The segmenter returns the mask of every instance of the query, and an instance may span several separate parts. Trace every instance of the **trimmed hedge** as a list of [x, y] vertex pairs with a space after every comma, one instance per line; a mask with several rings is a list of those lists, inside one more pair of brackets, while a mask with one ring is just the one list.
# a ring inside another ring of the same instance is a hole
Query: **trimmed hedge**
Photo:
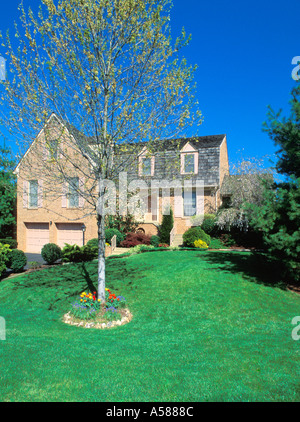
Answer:
[[13, 249], [9, 254], [9, 262], [7, 265], [14, 273], [18, 273], [23, 271], [27, 263], [27, 258], [24, 252], [20, 250], [16, 249]]
[[41, 251], [41, 255], [44, 260], [47, 264], [53, 264], [62, 257], [62, 252], [61, 248], [57, 245], [53, 243], [49, 243], [44, 245]]
[[211, 237], [207, 234], [199, 227], [190, 227], [183, 235], [183, 242], [184, 246], [190, 247], [194, 247], [194, 242], [200, 239], [200, 240], [204, 241], [209, 247], [211, 241]]

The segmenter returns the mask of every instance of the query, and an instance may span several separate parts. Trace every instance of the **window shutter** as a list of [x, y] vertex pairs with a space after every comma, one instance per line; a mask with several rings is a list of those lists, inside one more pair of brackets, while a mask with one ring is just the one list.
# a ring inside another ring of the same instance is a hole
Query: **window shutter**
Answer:
[[38, 208], [42, 208], [43, 206], [43, 180], [38, 180]]
[[180, 188], [178, 189], [174, 189], [174, 216], [177, 217], [183, 217], [183, 202], [182, 189]]
[[85, 200], [83, 196], [80, 195], [82, 193], [84, 193], [84, 178], [79, 178], [79, 203], [79, 207], [82, 208], [84, 207]]
[[63, 182], [62, 189], [62, 208], [66, 208], [67, 206], [67, 192], [68, 186], [67, 182]]
[[23, 184], [23, 208], [28, 208], [28, 181], [24, 181]]

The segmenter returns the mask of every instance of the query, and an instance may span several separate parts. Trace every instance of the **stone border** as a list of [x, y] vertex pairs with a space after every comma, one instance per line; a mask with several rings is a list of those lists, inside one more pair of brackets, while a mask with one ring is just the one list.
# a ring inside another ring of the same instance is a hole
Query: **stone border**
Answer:
[[86, 328], [92, 328], [99, 329], [112, 328], [112, 327], [124, 325], [128, 323], [132, 320], [132, 315], [130, 311], [127, 308], [122, 311], [126, 314], [121, 318], [123, 319], [115, 321], [110, 321], [106, 323], [84, 322], [86, 321], [75, 322], [69, 312], [63, 316], [63, 322], [70, 325], [75, 326]]

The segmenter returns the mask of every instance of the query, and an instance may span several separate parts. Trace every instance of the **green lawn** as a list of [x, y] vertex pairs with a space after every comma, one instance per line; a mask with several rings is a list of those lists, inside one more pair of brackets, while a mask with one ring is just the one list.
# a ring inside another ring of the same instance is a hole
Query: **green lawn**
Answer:
[[107, 259], [107, 286], [126, 297], [134, 317], [129, 324], [108, 330], [85, 329], [66, 325], [61, 320], [75, 296], [88, 288], [94, 290], [97, 277], [97, 263], [66, 265], [0, 281], [0, 315], [6, 319], [6, 341], [0, 341], [0, 401], [177, 401], [300, 401], [299, 372], [299, 342], [291, 338], [293, 316], [300, 315], [300, 296], [275, 286], [280, 279], [275, 277], [276, 268], [266, 262], [264, 256], [253, 256], [249, 253], [235, 252], [165, 251], [145, 253], [125, 258]]

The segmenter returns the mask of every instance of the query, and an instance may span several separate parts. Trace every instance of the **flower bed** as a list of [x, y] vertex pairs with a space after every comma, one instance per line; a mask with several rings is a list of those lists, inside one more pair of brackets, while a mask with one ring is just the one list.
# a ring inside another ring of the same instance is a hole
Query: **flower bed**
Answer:
[[107, 287], [105, 290], [106, 297], [105, 303], [101, 303], [101, 300], [97, 298], [97, 292], [89, 293], [83, 292], [76, 301], [71, 304], [72, 308], [68, 313], [64, 315], [63, 320], [67, 324], [85, 327], [86, 328], [107, 328], [120, 325], [127, 323], [131, 320], [132, 316], [130, 312], [126, 307], [126, 299], [122, 296], [118, 296], [110, 291]]

